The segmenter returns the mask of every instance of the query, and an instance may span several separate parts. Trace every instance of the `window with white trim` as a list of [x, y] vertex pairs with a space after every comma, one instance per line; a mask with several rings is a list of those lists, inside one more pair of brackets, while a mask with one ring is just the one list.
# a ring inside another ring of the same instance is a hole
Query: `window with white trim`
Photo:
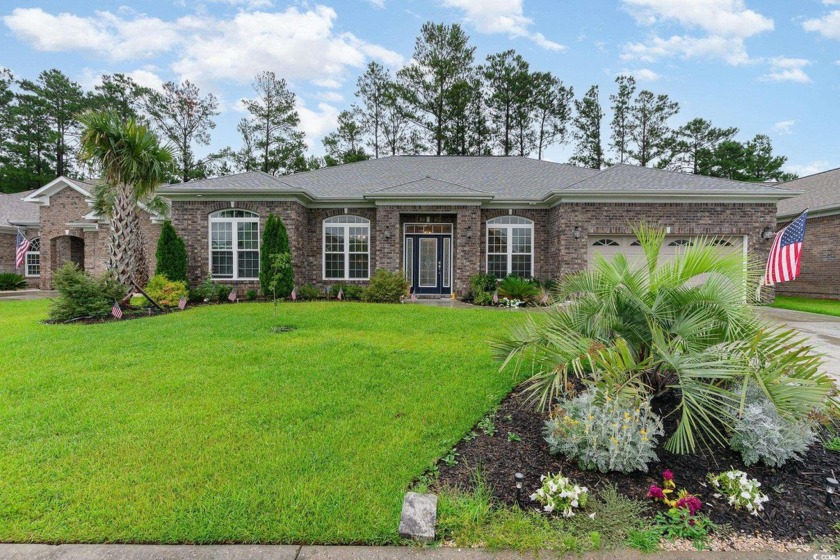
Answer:
[[25, 254], [24, 267], [24, 275], [27, 277], [36, 277], [40, 276], [40, 238], [38, 237], [32, 239], [30, 245]]
[[596, 240], [593, 244], [593, 246], [606, 246], [615, 247], [620, 246], [620, 243], [615, 240], [607, 238]]
[[260, 263], [259, 254], [259, 217], [256, 213], [239, 209], [227, 209], [212, 213], [209, 217], [210, 261], [210, 270], [213, 278], [224, 279], [258, 279]]
[[323, 224], [323, 279], [328, 280], [369, 280], [370, 221], [362, 217], [349, 215], [340, 215], [324, 219]]
[[517, 216], [501, 216], [487, 221], [487, 273], [502, 278], [511, 275], [527, 278], [533, 277], [533, 221]]

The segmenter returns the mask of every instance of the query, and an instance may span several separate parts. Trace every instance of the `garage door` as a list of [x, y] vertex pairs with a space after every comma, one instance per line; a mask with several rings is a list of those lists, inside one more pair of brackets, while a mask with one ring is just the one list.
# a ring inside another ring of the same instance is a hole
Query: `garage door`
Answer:
[[[622, 254], [626, 255], [630, 263], [641, 267], [644, 263], [644, 254], [639, 242], [634, 236], [619, 236], [597, 235], [588, 237], [588, 249], [587, 262], [590, 267], [594, 261], [594, 254], [599, 253], [609, 260], [617, 254]], [[660, 252], [660, 263], [666, 262], [671, 259], [682, 249], [696, 242], [697, 237], [687, 236], [667, 236]], [[743, 251], [743, 237], [722, 237], [716, 238], [715, 242], [720, 248], [722, 254], [728, 254], [734, 251]]]

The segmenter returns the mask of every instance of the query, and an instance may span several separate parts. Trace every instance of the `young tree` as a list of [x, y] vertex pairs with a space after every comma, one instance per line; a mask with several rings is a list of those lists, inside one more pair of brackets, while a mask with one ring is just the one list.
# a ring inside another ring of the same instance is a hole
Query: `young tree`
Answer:
[[373, 149], [374, 158], [379, 158], [384, 149], [383, 126], [385, 119], [386, 105], [386, 97], [391, 81], [391, 77], [389, 71], [379, 63], [370, 62], [364, 74], [358, 78], [356, 96], [362, 100], [361, 115], [363, 126], [370, 136], [369, 146]]
[[636, 89], [635, 79], [628, 75], [619, 75], [615, 81], [618, 86], [617, 93], [610, 95], [611, 106], [613, 114], [611, 125], [611, 139], [610, 148], [617, 154], [619, 163], [625, 163], [628, 157], [630, 137], [632, 100]]
[[781, 168], [787, 161], [787, 156], [774, 155], [770, 137], [764, 134], [759, 134], [746, 143], [745, 150], [747, 156], [745, 169], [748, 180], [761, 182], [766, 181], [787, 181], [797, 178], [795, 174], [783, 172]]
[[398, 72], [401, 94], [410, 104], [419, 125], [427, 130], [434, 147], [435, 155], [441, 155], [444, 151], [444, 144], [447, 131], [451, 99], [447, 94], [457, 85], [467, 80], [473, 63], [475, 47], [469, 46], [469, 38], [459, 25], [436, 24], [428, 22], [421, 27], [421, 35], [417, 38], [411, 63]]
[[202, 96], [198, 87], [187, 80], [180, 84], [170, 82], [164, 83], [162, 92], [148, 90], [145, 99], [145, 109], [157, 129], [173, 145], [178, 169], [178, 181], [187, 182], [192, 179], [205, 177], [204, 161], [196, 160], [193, 145], [208, 145], [210, 141], [210, 131], [216, 127], [213, 118], [219, 114], [218, 101], [212, 93]]
[[715, 150], [721, 142], [732, 140], [738, 132], [737, 127], [723, 128], [713, 127], [710, 121], [696, 117], [675, 131], [676, 141], [673, 154], [670, 158], [670, 168], [695, 174], [699, 174], [701, 161]]
[[421, 153], [426, 149], [420, 132], [413, 125], [416, 119], [411, 107], [405, 98], [401, 95], [399, 86], [393, 83], [389, 83], [385, 90], [383, 101], [383, 119], [382, 123], [383, 145], [384, 150], [392, 156], [405, 153], [412, 154]]
[[274, 72], [266, 71], [256, 75], [253, 86], [257, 94], [256, 98], [242, 100], [251, 117], [242, 120], [239, 127], [245, 145], [249, 147], [245, 160], [250, 160], [251, 156], [258, 162], [261, 171], [275, 175], [291, 173], [294, 169], [293, 164], [299, 157], [303, 157], [305, 147], [303, 143], [304, 135], [296, 129], [300, 121], [295, 104], [295, 95], [289, 90], [285, 80], [277, 78]]
[[647, 90], [642, 90], [636, 97], [629, 110], [629, 138], [631, 143], [627, 155], [640, 166], [646, 166], [656, 163], [658, 159], [667, 154], [673, 143], [672, 129], [667, 121], [679, 112], [679, 106], [677, 102], [672, 102], [667, 95], [662, 94], [656, 95]]
[[325, 159], [327, 165], [332, 166], [366, 160], [370, 158], [361, 147], [363, 131], [360, 121], [360, 111], [354, 106], [351, 110], [342, 111], [338, 117], [338, 129], [324, 137], [323, 143], [327, 151]]
[[603, 150], [601, 142], [601, 123], [603, 116], [603, 112], [599, 102], [597, 85], [592, 85], [581, 100], [575, 100], [575, 116], [573, 120], [573, 132], [576, 144], [574, 153], [569, 162], [595, 169], [601, 169], [605, 163]]
[[516, 136], [529, 121], [528, 117], [523, 118], [526, 113], [530, 114], [531, 78], [527, 61], [513, 50], [487, 56], [487, 64], [482, 67], [483, 76], [486, 81], [488, 90], [487, 104], [490, 110], [491, 119], [497, 135], [496, 142], [499, 146], [503, 155], [511, 155], [521, 140]]
[[46, 101], [40, 96], [22, 91], [15, 94], [14, 102], [9, 109], [9, 140], [4, 165], [0, 166], [0, 177], [3, 181], [3, 191], [14, 192], [38, 188], [55, 178], [55, 153], [53, 149], [55, 136], [49, 121]]
[[91, 95], [89, 103], [94, 110], [113, 112], [123, 120], [133, 119], [138, 122], [143, 122], [147, 120], [143, 112], [143, 100], [153, 93], [151, 89], [139, 85], [128, 75], [120, 73], [102, 75], [101, 83], [95, 86], [94, 91]]
[[294, 287], [293, 271], [291, 265], [284, 267], [279, 281], [274, 277], [276, 271], [272, 270], [277, 255], [290, 255], [290, 248], [288, 236], [285, 226], [281, 218], [270, 213], [266, 220], [262, 238], [262, 244], [260, 248], [260, 284], [261, 290], [264, 295], [274, 294], [274, 297], [285, 297], [289, 295]]
[[187, 254], [184, 240], [178, 236], [170, 221], [166, 220], [163, 225], [157, 245], [156, 254], [156, 267], [155, 274], [161, 274], [166, 276], [169, 280], [187, 282]]
[[108, 255], [109, 268], [114, 271], [117, 280], [128, 289], [137, 281], [136, 254], [139, 248], [136, 226], [137, 201], [153, 193], [156, 187], [166, 179], [172, 168], [173, 156], [168, 146], [162, 146], [156, 136], [144, 126], [137, 124], [134, 120], [123, 121], [114, 114], [107, 113], [87, 112], [79, 118], [85, 128], [81, 136], [80, 157], [83, 161], [94, 163], [101, 171], [104, 182], [113, 189], [113, 204], [110, 219], [110, 229]]
[[542, 159], [544, 150], [553, 144], [566, 142], [569, 131], [569, 123], [571, 115], [571, 102], [573, 98], [573, 89], [564, 87], [563, 82], [548, 72], [536, 72], [531, 75], [533, 91], [532, 106], [538, 159]]

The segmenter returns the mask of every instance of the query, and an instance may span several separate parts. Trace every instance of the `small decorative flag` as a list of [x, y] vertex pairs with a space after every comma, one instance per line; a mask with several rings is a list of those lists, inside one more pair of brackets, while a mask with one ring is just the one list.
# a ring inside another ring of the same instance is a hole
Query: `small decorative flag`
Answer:
[[296, 287], [293, 287], [293, 289], [290, 295], [290, 297], [292, 301], [296, 301], [297, 296], [296, 291]]
[[111, 311], [112, 316], [116, 318], [117, 319], [122, 319], [123, 315], [123, 313], [118, 303], [118, 302], [115, 301]]
[[417, 299], [416, 293], [413, 291], [411, 292], [410, 301], [413, 303], [415, 303]]
[[15, 269], [19, 268], [23, 265], [25, 258], [26, 253], [30, 247], [31, 243], [23, 234], [19, 229], [16, 237], [16, 252]]
[[339, 293], [338, 291], [337, 298], [338, 300], [342, 300], [344, 295], [343, 290], [343, 288], [340, 288]]
[[179, 300], [178, 307], [180, 310], [184, 310], [187, 304], [187, 299], [185, 296], [181, 296]]
[[498, 291], [494, 291], [493, 297], [492, 300], [493, 303], [496, 304], [499, 302], [498, 293]]
[[236, 302], [237, 300], [237, 294], [235, 289], [232, 289], [228, 296], [228, 300], [231, 302]]
[[544, 292], [541, 298], [541, 304], [543, 305], [547, 305], [548, 301], [548, 294]]
[[806, 209], [802, 214], [781, 230], [776, 233], [769, 255], [763, 281], [764, 285], [772, 286], [776, 283], [790, 281], [796, 279], [800, 273], [800, 260], [805, 234], [805, 228], [808, 210]]

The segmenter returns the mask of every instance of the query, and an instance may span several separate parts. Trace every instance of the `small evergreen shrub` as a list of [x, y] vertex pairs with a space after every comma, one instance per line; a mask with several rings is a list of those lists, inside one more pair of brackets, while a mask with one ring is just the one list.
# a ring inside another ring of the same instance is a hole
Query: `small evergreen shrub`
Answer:
[[592, 388], [576, 397], [561, 402], [559, 406], [560, 412], [546, 423], [544, 433], [551, 453], [559, 453], [571, 459], [576, 459], [582, 468], [601, 472], [618, 471], [626, 473], [638, 470], [647, 472], [647, 464], [658, 459], [655, 451], [657, 437], [664, 434], [662, 420], [650, 409], [650, 401], [632, 402], [623, 398], [616, 398]]
[[470, 277], [470, 291], [465, 299], [476, 305], [480, 305], [484, 306], [493, 304], [493, 294], [495, 293], [497, 284], [495, 275], [490, 274], [478, 274]]
[[57, 321], [66, 321], [78, 318], [108, 316], [114, 303], [122, 300], [126, 294], [125, 288], [120, 284], [110, 272], [98, 277], [94, 277], [79, 269], [76, 264], [71, 262], [62, 266], [53, 276], [53, 286], [59, 293], [59, 297], [52, 301], [49, 312], [50, 319]]
[[364, 291], [364, 287], [354, 284], [346, 284], [341, 283], [330, 286], [330, 296], [333, 298], [337, 298], [339, 291], [343, 291], [343, 299], [354, 301], [358, 301], [362, 299]]
[[[275, 297], [275, 289], [277, 298], [283, 298], [289, 296], [294, 286], [294, 277], [291, 262], [291, 254], [287, 231], [280, 217], [270, 213], [266, 220], [261, 241], [260, 254], [260, 288], [264, 296]], [[277, 279], [278, 271], [274, 265], [275, 255], [284, 254], [289, 255], [289, 267], [279, 272], [281, 278]]]
[[181, 296], [188, 296], [188, 289], [186, 283], [182, 281], [172, 281], [162, 274], [155, 274], [149, 281], [144, 289], [151, 299], [160, 305], [166, 307], [172, 307], [177, 306]]
[[303, 301], [311, 301], [319, 299], [322, 297], [322, 291], [316, 287], [312, 284], [306, 284], [297, 289], [297, 299]]
[[215, 287], [215, 292], [214, 297], [217, 302], [224, 303], [228, 301], [228, 297], [234, 288], [232, 286], [221, 284], [217, 284]]
[[255, 301], [257, 298], [257, 291], [252, 289], [248, 289], [250, 290], [247, 290], [245, 295], [247, 300], [250, 301]]
[[200, 284], [189, 290], [188, 298], [190, 302], [210, 302], [216, 298], [216, 285], [213, 281], [212, 276], [207, 276]]
[[498, 293], [500, 297], [504, 297], [510, 300], [519, 300], [525, 302], [529, 302], [535, 300], [540, 293], [540, 289], [536, 283], [528, 279], [515, 276], [508, 276], [499, 283], [498, 288]]
[[401, 297], [406, 295], [408, 290], [408, 283], [403, 274], [399, 272], [392, 273], [382, 269], [377, 269], [371, 278], [368, 288], [364, 291], [363, 298], [365, 302], [388, 303], [399, 303]]
[[791, 459], [802, 460], [805, 453], [817, 438], [812, 421], [807, 419], [793, 420], [785, 418], [779, 414], [774, 405], [759, 388], [751, 385], [747, 390], [743, 415], [736, 420], [730, 440], [730, 447], [741, 454], [745, 465], [750, 466], [760, 461], [771, 467], [780, 467]]
[[27, 284], [24, 276], [14, 273], [2, 273], [0, 276], [0, 291], [12, 291], [26, 288]]
[[155, 275], [162, 275], [172, 281], [187, 282], [187, 254], [184, 241], [177, 234], [170, 221], [165, 221], [162, 227], [156, 250], [156, 266]]

